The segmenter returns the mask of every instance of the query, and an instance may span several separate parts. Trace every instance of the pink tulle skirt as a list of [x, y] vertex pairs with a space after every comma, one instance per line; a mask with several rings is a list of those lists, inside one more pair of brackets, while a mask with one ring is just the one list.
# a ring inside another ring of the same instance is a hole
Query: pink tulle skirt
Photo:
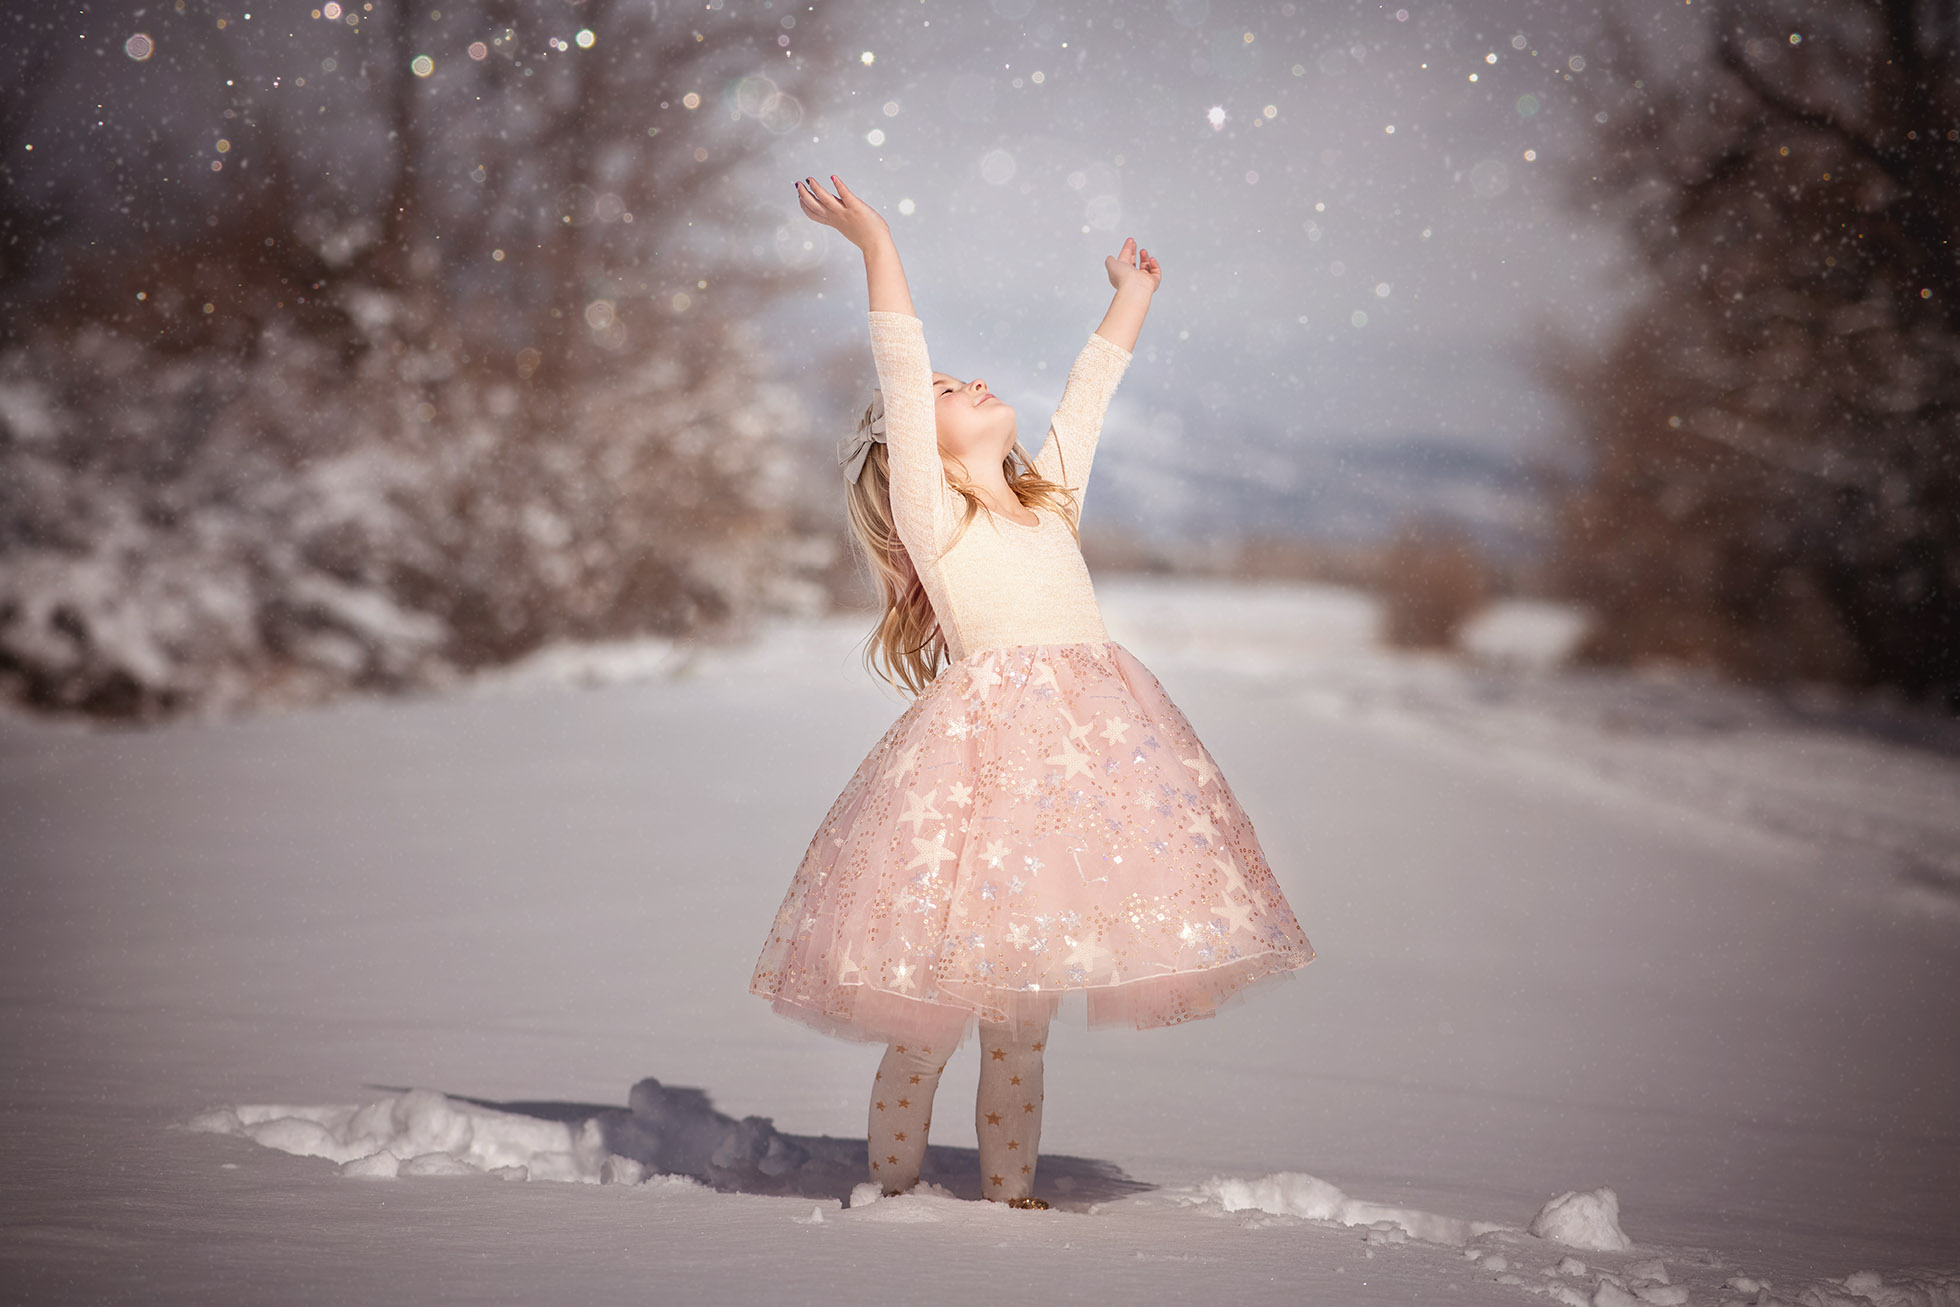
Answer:
[[1065, 995], [1082, 992], [1087, 1026], [1159, 1027], [1211, 1016], [1260, 982], [1286, 979], [1315, 956], [1225, 778], [1154, 675], [1114, 641], [1023, 645], [977, 652], [943, 669], [864, 759], [811, 841], [776, 917], [749, 987], [781, 1013], [834, 1036], [862, 1041], [939, 1040], [956, 1049], [980, 1021], [1004, 1024], [1015, 1034], [1053, 1020]]

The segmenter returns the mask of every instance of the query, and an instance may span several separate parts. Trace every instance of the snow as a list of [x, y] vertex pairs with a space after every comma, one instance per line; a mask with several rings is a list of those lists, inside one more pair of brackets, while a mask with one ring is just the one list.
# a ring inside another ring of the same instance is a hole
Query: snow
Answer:
[[[1568, 1191], [1548, 1202], [1529, 1226], [1531, 1233], [1569, 1246], [1604, 1251], [1626, 1251], [1634, 1246], [1620, 1226], [1617, 1194], [1610, 1189], [1603, 1189], [1593, 1193], [1583, 1194]], [[1665, 1270], [1648, 1271], [1648, 1277], [1666, 1282]], [[1647, 1264], [1659, 1268], [1660, 1262]]]
[[904, 704], [859, 666], [864, 617], [775, 622], [750, 647], [682, 650], [659, 642], [550, 650], [520, 670], [453, 693], [130, 731], [0, 718], [0, 858], [12, 893], [0, 937], [0, 1033], [8, 1050], [0, 1273], [23, 1300], [535, 1301], [750, 1300], [764, 1283], [813, 1302], [864, 1301], [916, 1284], [958, 1301], [1008, 1289], [1067, 1300], [1886, 1305], [1960, 1302], [1960, 1083], [1955, 749], [1942, 724], [1845, 698], [1776, 700], [1679, 674], [1610, 675], [1559, 669], [1568, 613], [1514, 612], [1467, 658], [1382, 651], [1368, 599], [1326, 587], [1099, 577], [1109, 625], [1182, 705], [1242, 797], [1320, 960], [1262, 1002], [1168, 1031], [1054, 1033], [1037, 1212], [976, 1201], [971, 1059], [948, 1066], [921, 1188], [881, 1199], [862, 1177], [867, 1051], [787, 1024], [744, 990], [770, 911], [835, 790]]

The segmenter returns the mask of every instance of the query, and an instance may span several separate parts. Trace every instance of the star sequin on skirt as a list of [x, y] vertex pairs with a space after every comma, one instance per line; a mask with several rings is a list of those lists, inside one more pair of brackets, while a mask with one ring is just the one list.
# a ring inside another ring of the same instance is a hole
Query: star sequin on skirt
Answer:
[[1084, 993], [1087, 1026], [1159, 1027], [1210, 1016], [1258, 982], [1286, 978], [1316, 956], [1267, 863], [1251, 824], [1214, 761], [1156, 678], [1124, 647], [1112, 641], [1023, 645], [977, 652], [945, 668], [867, 755], [813, 837], [779, 910], [749, 986], [782, 1014], [844, 1039], [963, 1041], [972, 1020], [1018, 1024], [1054, 1016], [1064, 994]]

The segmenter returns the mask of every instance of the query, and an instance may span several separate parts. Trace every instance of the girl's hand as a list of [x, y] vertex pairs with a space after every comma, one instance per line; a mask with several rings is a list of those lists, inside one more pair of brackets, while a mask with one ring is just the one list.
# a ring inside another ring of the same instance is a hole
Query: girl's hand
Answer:
[[814, 178], [806, 178], [796, 183], [802, 209], [813, 220], [836, 229], [862, 251], [879, 244], [892, 242], [889, 227], [881, 215], [852, 192], [833, 174], [829, 179], [837, 184], [839, 194], [835, 195], [816, 185]]
[[1139, 287], [1154, 295], [1161, 282], [1161, 269], [1157, 260], [1138, 246], [1133, 238], [1127, 238], [1120, 253], [1108, 257], [1105, 262], [1111, 284], [1120, 292], [1127, 287]]

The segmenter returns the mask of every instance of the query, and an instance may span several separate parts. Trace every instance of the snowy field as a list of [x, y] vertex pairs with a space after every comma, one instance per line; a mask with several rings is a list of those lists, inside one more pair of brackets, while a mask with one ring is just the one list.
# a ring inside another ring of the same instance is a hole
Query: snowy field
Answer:
[[1374, 647], [1369, 602], [1337, 589], [1108, 578], [1097, 584], [1112, 633], [1156, 672], [1230, 778], [1318, 955], [1312, 966], [1213, 1020], [1144, 1033], [1054, 1028], [1036, 1212], [979, 1202], [971, 1108], [979, 1066], [963, 1049], [942, 1080], [923, 1190], [894, 1200], [857, 1193], [875, 1046], [835, 1042], [777, 1017], [745, 987], [773, 913], [817, 822], [905, 702], [858, 666], [864, 619], [778, 626], [746, 649], [686, 653], [655, 644], [557, 653], [455, 694], [136, 732], [0, 721], [5, 1067], [0, 1281], [9, 1300], [47, 1302], [784, 1302], [981, 1301], [1920, 1305], [1960, 1302], [1960, 738], [1948, 724], [1819, 695], [1790, 704], [1687, 677], [1574, 674], [1547, 666], [1560, 615], [1512, 607], [1472, 632], [1475, 660], [1393, 655]]

